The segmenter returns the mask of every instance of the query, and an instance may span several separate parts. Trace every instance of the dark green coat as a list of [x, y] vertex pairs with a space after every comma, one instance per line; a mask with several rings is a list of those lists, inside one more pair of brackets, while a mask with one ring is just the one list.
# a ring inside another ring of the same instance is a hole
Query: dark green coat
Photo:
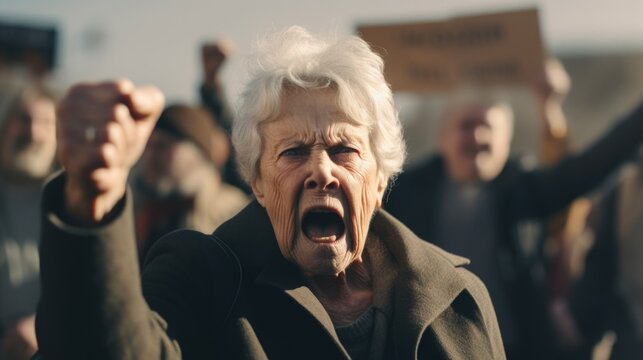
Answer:
[[[217, 358], [250, 359], [347, 359], [348, 355], [340, 343], [327, 313], [306, 285], [297, 268], [280, 256], [267, 214], [255, 201], [238, 215], [217, 229], [212, 236], [185, 230], [172, 232], [159, 241], [146, 258], [141, 285], [136, 258], [130, 202], [125, 198], [113, 218], [99, 228], [79, 229], [66, 224], [61, 215], [63, 179], [59, 176], [45, 188], [42, 244], [41, 249], [42, 295], [37, 324], [38, 339], [44, 359], [213, 359]], [[369, 229], [381, 239], [397, 269], [390, 289], [391, 311], [387, 316], [386, 343], [383, 347], [384, 359], [505, 359], [494, 311], [485, 288], [478, 279], [462, 267], [468, 260], [447, 253], [419, 239], [403, 225], [383, 211], [377, 211]], [[381, 269], [374, 268], [373, 277], [386, 276]]]

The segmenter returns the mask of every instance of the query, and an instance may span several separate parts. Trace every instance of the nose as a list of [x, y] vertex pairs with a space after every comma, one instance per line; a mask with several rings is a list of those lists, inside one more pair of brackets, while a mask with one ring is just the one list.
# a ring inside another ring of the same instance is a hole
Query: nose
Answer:
[[491, 133], [491, 131], [488, 126], [483, 125], [479, 125], [477, 126], [476, 126], [473, 132], [473, 137], [476, 143], [485, 143], [490, 141]]
[[24, 129], [25, 133], [29, 136], [31, 140], [36, 142], [43, 141], [48, 138], [55, 135], [55, 127], [51, 126], [49, 121], [45, 119], [41, 119], [30, 116], [27, 116], [24, 121], [25, 123]]
[[43, 135], [43, 126], [39, 123], [40, 122], [36, 119], [31, 118], [29, 121], [29, 129], [28, 127], [30, 138], [35, 141], [39, 140]]
[[326, 151], [322, 151], [312, 156], [308, 159], [309, 165], [309, 172], [304, 184], [305, 189], [310, 190], [334, 190], [339, 188], [339, 181], [333, 173], [334, 163]]

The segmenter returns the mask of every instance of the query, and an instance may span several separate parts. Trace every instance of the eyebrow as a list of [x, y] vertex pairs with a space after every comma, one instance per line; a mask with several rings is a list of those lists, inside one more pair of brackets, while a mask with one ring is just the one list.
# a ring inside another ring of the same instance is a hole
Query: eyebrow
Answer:
[[[302, 140], [300, 136], [286, 136], [276, 142], [275, 147], [278, 149], [284, 147], [294, 147], [292, 146], [298, 147], [305, 146], [311, 144], [314, 139], [306, 139], [308, 136]], [[295, 134], [298, 135], [300, 134]]]
[[[364, 143], [361, 138], [354, 136], [349, 136], [344, 130], [340, 133], [333, 137], [332, 141], [326, 136], [322, 138], [323, 143], [331, 147], [334, 147], [340, 145], [349, 145], [351, 144], [359, 146], [359, 148], [364, 148], [367, 144]], [[296, 147], [309, 147], [315, 144], [316, 141], [310, 141], [298, 139], [294, 139], [291, 137], [286, 137], [281, 140], [275, 144], [275, 149], [289, 148]]]

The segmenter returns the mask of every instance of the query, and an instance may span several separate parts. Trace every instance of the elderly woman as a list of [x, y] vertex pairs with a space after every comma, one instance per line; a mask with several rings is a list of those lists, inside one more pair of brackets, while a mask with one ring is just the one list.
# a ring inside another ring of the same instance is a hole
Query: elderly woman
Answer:
[[42, 257], [42, 298], [38, 319], [38, 336], [44, 358], [175, 359], [253, 358], [296, 359], [462, 359], [466, 358], [499, 359], [505, 358], [494, 312], [483, 284], [463, 267], [468, 260], [447, 253], [423, 241], [379, 207], [388, 182], [400, 171], [404, 156], [404, 145], [391, 94], [383, 76], [383, 61], [358, 37], [327, 41], [315, 38], [300, 28], [292, 28], [268, 38], [259, 47], [254, 71], [244, 93], [234, 131], [234, 142], [242, 172], [257, 199], [211, 235], [186, 230], [173, 232], [158, 241], [147, 256], [140, 281], [134, 246], [130, 197], [125, 188], [127, 173], [140, 154], [162, 106], [162, 96], [155, 88], [137, 88], [128, 81], [74, 86], [60, 106], [60, 155], [67, 171], [47, 185], [44, 202]]

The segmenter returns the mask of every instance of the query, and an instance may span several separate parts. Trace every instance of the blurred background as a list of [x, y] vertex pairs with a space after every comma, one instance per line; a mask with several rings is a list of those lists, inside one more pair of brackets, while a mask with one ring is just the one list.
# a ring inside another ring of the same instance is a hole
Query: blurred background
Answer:
[[[411, 0], [394, 1], [365, 0], [310, 2], [291, 0], [217, 2], [202, 0], [141, 0], [134, 3], [122, 0], [102, 1], [58, 0], [0, 0], [0, 38], [5, 66], [10, 57], [15, 57], [15, 44], [19, 42], [22, 62], [34, 54], [26, 50], [31, 47], [44, 54], [51, 66], [50, 81], [59, 89], [82, 80], [96, 80], [125, 76], [137, 83], [150, 83], [160, 87], [170, 101], [195, 101], [201, 74], [199, 46], [205, 41], [228, 38], [236, 45], [221, 74], [230, 102], [234, 104], [246, 76], [244, 59], [260, 34], [295, 24], [303, 26], [314, 32], [334, 31], [340, 33], [354, 33], [358, 24], [430, 21], [456, 16], [532, 7], [539, 8], [543, 41], [550, 52], [562, 59], [572, 79], [573, 87], [565, 104], [572, 139], [580, 148], [593, 139], [610, 124], [605, 119], [615, 119], [621, 109], [629, 108], [640, 96], [643, 84], [643, 23], [640, 19], [643, 3], [635, 0], [598, 1], [574, 0], [559, 1], [553, 0], [526, 1], [518, 0], [460, 0], [448, 2]], [[435, 97], [426, 98], [415, 94], [397, 94], [403, 121], [409, 126], [431, 126], [431, 121], [413, 125], [417, 120], [430, 118], [435, 108]], [[527, 116], [520, 116], [520, 107], [530, 108], [519, 92], [511, 91], [518, 121], [525, 124], [517, 127], [514, 150], [525, 153], [534, 147], [532, 132], [536, 123]], [[411, 162], [433, 148], [432, 141], [416, 141], [410, 137]], [[40, 35], [19, 34], [16, 29], [24, 26], [44, 30]], [[525, 114], [534, 113], [527, 108]]]
[[[551, 118], [543, 116], [545, 105], [538, 103], [538, 84], [529, 82], [485, 88], [481, 93], [493, 93], [494, 100], [505, 102], [513, 109], [515, 121], [512, 151], [539, 162], [542, 148], [551, 147], [556, 155], [543, 165], [552, 165], [570, 150], [582, 149], [606, 131], [614, 121], [639, 102], [643, 93], [643, 2], [639, 0], [463, 0], [441, 1], [411, 0], [330, 0], [322, 1], [276, 0], [267, 1], [147, 0], [130, 1], [120, 0], [0, 0], [0, 90], [4, 74], [35, 75], [47, 85], [63, 92], [73, 83], [127, 77], [137, 84], [152, 84], [164, 91], [168, 103], [195, 104], [201, 102], [216, 119], [221, 150], [205, 148], [208, 155], [218, 153], [202, 165], [222, 172], [224, 181], [244, 189], [236, 174], [227, 141], [231, 119], [226, 103], [235, 104], [247, 77], [245, 60], [252, 50], [252, 45], [264, 34], [293, 25], [300, 25], [315, 33], [355, 34], [359, 26], [435, 22], [458, 17], [537, 8], [544, 52], [560, 60], [566, 69], [560, 97], [554, 99], [567, 131], [557, 132], [543, 127]], [[545, 258], [551, 271], [552, 309], [562, 309], [572, 279], [570, 267], [577, 268], [575, 260], [584, 258], [591, 241], [584, 238], [585, 220], [601, 216], [589, 214], [590, 203], [584, 202], [575, 215], [572, 205], [568, 213], [559, 214], [559, 226], [548, 226]], [[450, 93], [397, 91], [395, 95], [409, 150], [409, 166], [434, 152], [440, 119], [449, 105]], [[232, 45], [216, 55], [223, 55], [207, 73], [201, 46], [215, 43]], [[210, 145], [215, 142], [198, 129], [178, 137], [176, 128], [171, 141]], [[151, 202], [137, 219], [147, 226], [159, 218], [158, 203]], [[166, 119], [173, 124], [182, 122], [190, 109], [186, 107]], [[37, 271], [37, 235], [29, 234], [34, 255], [29, 262]], [[561, 321], [560, 329], [566, 330], [566, 312], [554, 313]], [[165, 216], [170, 219], [180, 207], [169, 204]], [[143, 229], [153, 239], [167, 231]], [[40, 189], [38, 184], [32, 203], [36, 212]], [[565, 338], [570, 348], [578, 345], [571, 334]], [[56, 96], [50, 96], [51, 119], [55, 118], [53, 107]], [[166, 164], [167, 154], [158, 153], [159, 164]], [[166, 150], [173, 147], [161, 142], [154, 150]], [[0, 317], [0, 338], [7, 337]], [[457, 51], [449, 60], [466, 56]], [[209, 198], [202, 203], [215, 210]], [[170, 231], [179, 221], [168, 221]], [[554, 144], [542, 141], [546, 137], [554, 138]], [[247, 198], [242, 194], [237, 196], [244, 205]], [[217, 227], [209, 222], [203, 231]], [[189, 177], [177, 171], [179, 179]], [[10, 137], [0, 142], [8, 145]], [[598, 354], [593, 359], [607, 358]], [[211, 186], [216, 182], [204, 179]], [[0, 192], [6, 190], [0, 182]], [[541, 44], [532, 44], [540, 50]]]

